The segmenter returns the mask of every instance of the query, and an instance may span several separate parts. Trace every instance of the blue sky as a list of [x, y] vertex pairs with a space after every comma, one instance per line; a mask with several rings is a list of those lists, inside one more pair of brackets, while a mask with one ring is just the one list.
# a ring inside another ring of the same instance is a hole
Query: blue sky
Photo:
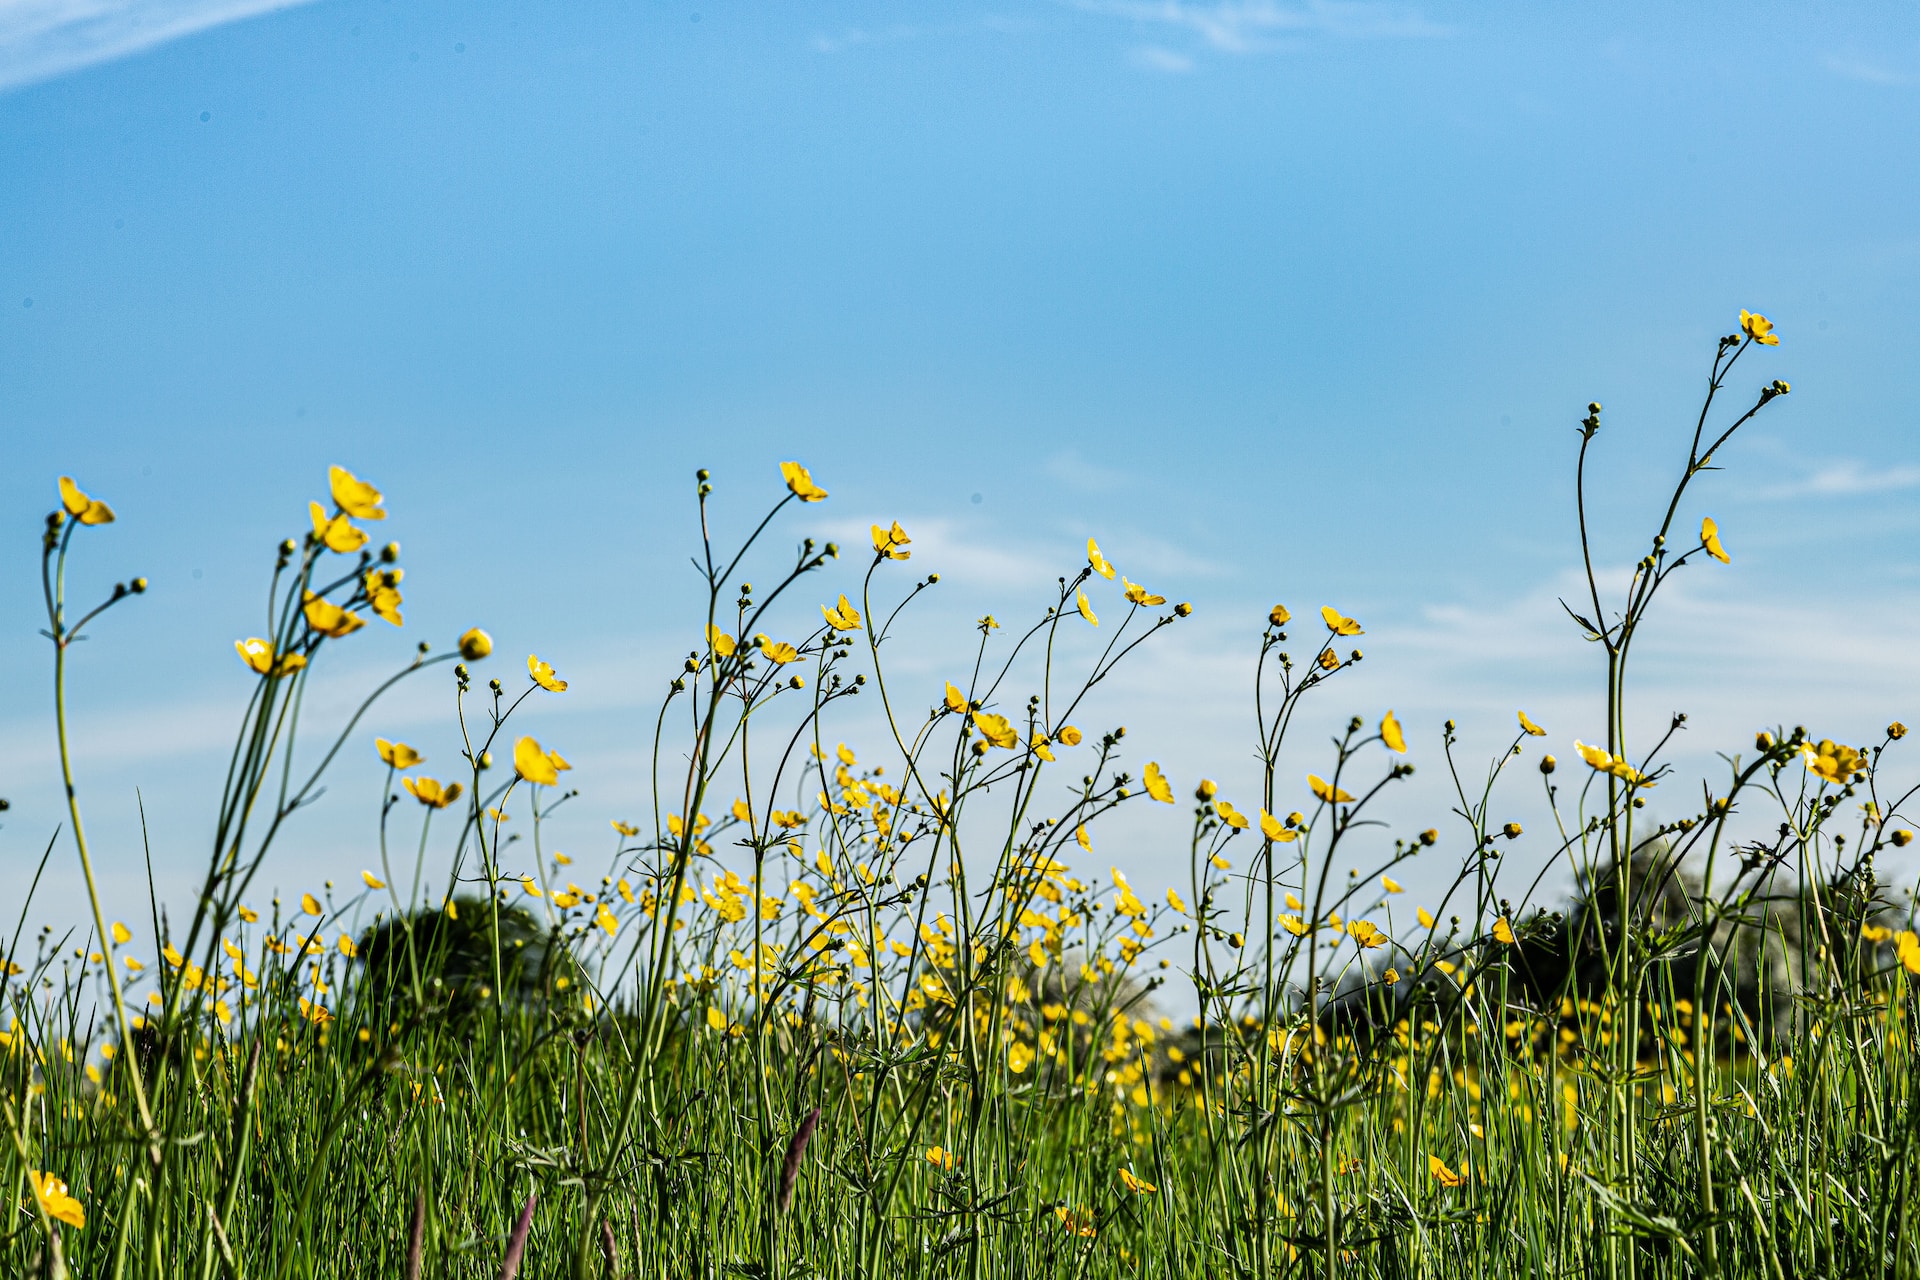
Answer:
[[[801, 458], [834, 495], [781, 527], [858, 543], [869, 520], [901, 519], [943, 583], [903, 659], [932, 692], [965, 658], [972, 616], [1029, 617], [1092, 533], [1128, 575], [1198, 607], [1194, 620], [1107, 692], [1102, 712], [1179, 780], [1250, 780], [1246, 676], [1265, 609], [1333, 603], [1367, 622], [1369, 660], [1301, 738], [1302, 774], [1330, 725], [1395, 706], [1428, 766], [1439, 721], [1455, 716], [1473, 754], [1500, 750], [1519, 705], [1550, 725], [1554, 750], [1599, 730], [1598, 668], [1555, 604], [1578, 560], [1570, 503], [1574, 427], [1590, 398], [1607, 404], [1595, 504], [1609, 566], [1637, 555], [1696, 404], [1712, 343], [1744, 306], [1773, 316], [1783, 337], [1734, 383], [1794, 382], [1684, 513], [1718, 518], [1735, 564], [1687, 574], [1648, 640], [1641, 714], [1689, 710], [1692, 768], [1778, 720], [1861, 741], [1916, 704], [1920, 461], [1909, 372], [1920, 290], [1919, 17], [1887, 6], [1066, 3], [793, 6], [553, 4], [0, 0], [0, 600], [0, 795], [0, 883], [15, 883], [61, 819], [36, 594], [38, 526], [68, 471], [121, 513], [87, 548], [81, 583], [145, 573], [153, 591], [99, 626], [77, 664], [74, 702], [83, 787], [120, 904], [145, 900], [134, 788], [144, 789], [162, 897], [180, 903], [211, 823], [211, 768], [247, 694], [231, 641], [254, 630], [271, 557], [337, 461], [381, 484], [407, 557], [408, 628], [356, 636], [315, 691], [331, 709], [424, 638], [441, 645], [476, 621], [500, 638], [503, 677], [535, 649], [575, 681], [528, 726], [568, 750], [585, 795], [556, 838], [586, 847], [641, 804], [645, 726], [692, 630], [693, 469], [712, 467], [731, 528], [778, 496], [777, 461]], [[283, 886], [364, 866], [380, 784], [368, 747], [288, 840]], [[384, 707], [376, 726], [452, 765], [449, 697], [439, 683]], [[1153, 882], [1176, 874], [1179, 814], [1118, 830], [1100, 853]], [[1406, 821], [1439, 821], [1446, 796], [1408, 792]], [[58, 918], [73, 886], [63, 849], [46, 910]]]

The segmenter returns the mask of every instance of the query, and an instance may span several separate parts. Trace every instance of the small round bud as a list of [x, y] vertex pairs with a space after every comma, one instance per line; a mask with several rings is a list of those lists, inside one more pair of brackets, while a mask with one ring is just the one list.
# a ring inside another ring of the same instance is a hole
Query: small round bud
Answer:
[[500, 694], [502, 690], [501, 682], [497, 678], [489, 680], [489, 688], [496, 694]]
[[136, 594], [144, 593], [147, 589], [148, 585], [148, 580], [144, 577], [136, 577], [131, 581], [130, 586], [131, 591]]
[[1756, 749], [1764, 753], [1772, 750], [1775, 745], [1775, 740], [1769, 732], [1761, 732], [1756, 735], [1755, 742]]
[[1646, 800], [1644, 796], [1634, 796], [1632, 803], [1633, 808], [1638, 809], [1645, 808]]
[[698, 482], [705, 483], [710, 479], [710, 470], [701, 467], [696, 473], [696, 478]]
[[[1910, 843], [1914, 837], [1912, 831], [1907, 829], [1897, 829], [1889, 835], [1890, 841], [1897, 847], [1903, 847]], [[0, 807], [4, 806], [5, 802], [0, 800]]]
[[801, 689], [805, 687], [805, 681], [803, 677], [796, 675], [790, 678], [789, 683], [790, 688], [797, 690]]
[[828, 542], [823, 549], [825, 555], [829, 558], [837, 558], [839, 551], [836, 543]]
[[1202, 779], [1196, 790], [1196, 798], [1202, 802], [1211, 801], [1217, 793], [1218, 789], [1216, 784], [1212, 780]]
[[396, 540], [384, 545], [380, 552], [380, 559], [385, 563], [395, 563], [400, 558], [401, 550], [400, 545]]
[[491, 751], [482, 751], [479, 761], [479, 768], [483, 770], [490, 769], [494, 764]]
[[1181, 602], [1175, 606], [1174, 612], [1176, 616], [1183, 618], [1190, 616], [1193, 610], [1193, 606], [1188, 602]]
[[454, 673], [459, 681], [466, 682], [469, 678], [469, 673], [464, 663], [460, 663], [455, 665]]
[[1544, 775], [1549, 775], [1553, 773], [1557, 766], [1557, 762], [1554, 756], [1548, 754], [1543, 757], [1539, 765], [1539, 771]]
[[463, 633], [459, 638], [458, 645], [462, 658], [471, 661], [478, 661], [489, 656], [493, 648], [493, 642], [490, 634], [477, 626]]
[[1503, 834], [1509, 839], [1516, 839], [1523, 833], [1523, 829], [1519, 823], [1513, 822], [1507, 822], [1502, 829]]
[[929, 575], [927, 580], [929, 584], [937, 584], [940, 580], [940, 574], [936, 572]]
[[1228, 935], [1227, 940], [1228, 945], [1234, 949], [1241, 949], [1244, 945], [1244, 938], [1242, 934], [1237, 931]]
[[1602, 412], [1602, 405], [1598, 402], [1590, 402], [1588, 409], [1589, 413], [1596, 415]]
[[294, 554], [297, 549], [296, 543], [291, 539], [286, 539], [281, 542], [279, 546], [279, 551], [282, 556], [290, 556]]
[[1437, 843], [1439, 836], [1437, 829], [1428, 828], [1420, 833], [1419, 842], [1422, 846], [1430, 847]]

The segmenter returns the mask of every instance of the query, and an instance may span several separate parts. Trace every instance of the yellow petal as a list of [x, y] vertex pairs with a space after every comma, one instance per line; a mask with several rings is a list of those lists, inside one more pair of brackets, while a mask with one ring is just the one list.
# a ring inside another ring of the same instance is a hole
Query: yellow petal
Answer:
[[1087, 553], [1089, 563], [1095, 572], [1104, 578], [1110, 580], [1115, 577], [1116, 570], [1104, 557], [1093, 538], [1088, 538]]
[[1730, 557], [1724, 548], [1718, 536], [1717, 523], [1709, 517], [1703, 520], [1701, 531], [1702, 546], [1710, 556], [1724, 564], [1730, 562]]
[[530, 654], [528, 658], [528, 667], [530, 675], [536, 684], [546, 690], [554, 692], [564, 692], [568, 687], [568, 682], [557, 677], [551, 665], [538, 659], [536, 655]]
[[1504, 944], [1512, 944], [1515, 939], [1508, 917], [1502, 916], [1495, 921], [1492, 927], [1492, 933], [1496, 940]]
[[558, 770], [550, 757], [532, 736], [522, 736], [515, 744], [514, 760], [516, 772], [528, 782], [540, 785], [556, 785], [558, 781]]
[[1282, 604], [1276, 604], [1269, 613], [1268, 618], [1270, 624], [1277, 628], [1285, 625], [1291, 618], [1290, 611]]
[[377, 890], [386, 888], [386, 883], [378, 878], [369, 870], [363, 870], [362, 875], [363, 881], [369, 889]]
[[1352, 795], [1318, 777], [1310, 774], [1308, 779], [1310, 787], [1317, 798], [1327, 803], [1351, 803], [1355, 800]]
[[1364, 634], [1362, 627], [1356, 620], [1344, 616], [1330, 606], [1322, 607], [1321, 613], [1325, 624], [1333, 634], [1341, 636], [1354, 636]]
[[1171, 785], [1165, 777], [1157, 763], [1149, 762], [1143, 770], [1143, 783], [1150, 798], [1157, 801], [1170, 804], [1174, 803], [1174, 797]]
[[302, 893], [302, 908], [305, 913], [314, 916], [320, 916], [324, 913], [322, 905], [311, 893]]
[[372, 520], [384, 519], [387, 513], [381, 508], [382, 494], [372, 485], [359, 479], [342, 467], [332, 466], [329, 470], [330, 491], [337, 507], [345, 514], [354, 518]]
[[788, 461], [780, 464], [781, 473], [790, 491], [804, 502], [816, 502], [824, 499], [829, 496], [826, 491], [815, 484], [806, 468], [797, 462]]
[[1397, 753], [1405, 753], [1407, 749], [1402, 728], [1395, 718], [1393, 712], [1389, 710], [1380, 725], [1380, 735], [1385, 746]]
[[131, 933], [123, 923], [117, 922], [112, 926], [111, 932], [113, 940], [117, 945], [123, 945], [130, 941]]
[[79, 489], [71, 477], [61, 476], [57, 482], [63, 508], [68, 515], [77, 517], [85, 513], [91, 504], [89, 497]]
[[1098, 626], [1098, 619], [1091, 608], [1084, 590], [1077, 590], [1076, 595], [1076, 603], [1078, 612], [1090, 625]]
[[235, 642], [236, 651], [249, 668], [262, 675], [266, 674], [274, 667], [272, 646], [260, 638], [250, 638], [246, 640]]
[[[1263, 809], [1260, 812], [1260, 827], [1264, 838], [1277, 843], [1289, 843], [1298, 839], [1298, 832], [1289, 828], [1278, 818]], [[1289, 902], [1298, 910], [1298, 906], [1289, 894]]]
[[946, 686], [944, 702], [949, 711], [959, 714], [964, 714], [968, 708], [968, 700], [950, 681]]
[[1517, 713], [1519, 726], [1530, 736], [1545, 736], [1546, 731], [1531, 720], [1523, 710]]

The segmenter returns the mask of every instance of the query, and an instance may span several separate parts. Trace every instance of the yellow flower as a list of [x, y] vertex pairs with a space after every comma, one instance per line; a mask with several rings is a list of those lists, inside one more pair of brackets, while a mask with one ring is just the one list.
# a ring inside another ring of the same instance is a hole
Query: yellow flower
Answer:
[[1425, 907], [1417, 907], [1416, 912], [1416, 917], [1423, 928], [1433, 929], [1436, 920]]
[[604, 930], [609, 937], [616, 936], [619, 925], [618, 920], [606, 903], [602, 901], [599, 905], [595, 918], [595, 923]]
[[1165, 777], [1157, 763], [1149, 762], [1143, 770], [1143, 783], [1150, 798], [1156, 801], [1171, 804], [1175, 802], [1171, 785]]
[[1545, 736], [1546, 731], [1531, 720], [1523, 710], [1517, 712], [1518, 722], [1525, 733], [1531, 736]]
[[716, 1006], [710, 1006], [706, 1012], [706, 1022], [713, 1031], [723, 1031], [727, 1028], [728, 1020], [724, 1012]]
[[790, 491], [804, 502], [815, 502], [823, 500], [829, 496], [825, 490], [818, 487], [813, 481], [807, 469], [797, 462], [780, 463], [781, 473]]
[[1289, 828], [1278, 818], [1263, 809], [1260, 812], [1260, 828], [1264, 837], [1268, 840], [1278, 843], [1289, 843], [1298, 839], [1298, 832]]
[[1429, 1155], [1429, 1167], [1431, 1175], [1445, 1187], [1454, 1188], [1463, 1185], [1465, 1180], [1463, 1175], [1454, 1173], [1438, 1155]]
[[1250, 821], [1246, 815], [1240, 812], [1230, 803], [1224, 800], [1215, 800], [1214, 805], [1217, 814], [1229, 827], [1238, 830], [1246, 829], [1250, 825]]
[[950, 682], [946, 685], [944, 704], [949, 711], [958, 714], [965, 714], [968, 708], [968, 701], [958, 688]]
[[1157, 1187], [1139, 1178], [1126, 1168], [1121, 1168], [1118, 1172], [1121, 1183], [1131, 1192], [1138, 1194], [1150, 1194], [1157, 1192]]
[[551, 665], [538, 659], [536, 655], [530, 654], [528, 658], [528, 668], [531, 677], [538, 686], [552, 692], [564, 692], [568, 687], [568, 682], [557, 677]]
[[793, 645], [782, 642], [769, 642], [761, 644], [761, 653], [774, 665], [785, 665], [799, 659], [799, 652]]
[[58, 485], [63, 507], [67, 514], [85, 525], [96, 525], [110, 523], [115, 519], [114, 513], [106, 503], [90, 498], [78, 489], [71, 477], [61, 476]]
[[1576, 740], [1574, 744], [1577, 752], [1588, 765], [1596, 771], [1611, 774], [1631, 784], [1639, 784], [1649, 787], [1656, 785], [1627, 763], [1624, 757], [1613, 756], [1603, 748], [1588, 746]]
[[385, 519], [386, 513], [380, 505], [383, 500], [381, 493], [372, 485], [359, 479], [342, 467], [332, 466], [329, 470], [330, 491], [335, 503], [342, 512], [355, 518], [371, 520]]
[[376, 750], [381, 760], [397, 770], [405, 770], [423, 762], [424, 757], [408, 745], [403, 743], [393, 743], [381, 738], [376, 738]]
[[314, 1024], [323, 1026], [332, 1020], [333, 1016], [330, 1011], [320, 1004], [310, 1001], [305, 997], [300, 997], [297, 1003], [302, 1016]]
[[1344, 616], [1330, 606], [1325, 606], [1321, 611], [1324, 622], [1332, 634], [1339, 636], [1355, 636], [1364, 634], [1362, 627], [1356, 620]]
[[84, 1205], [70, 1194], [66, 1183], [55, 1175], [29, 1169], [27, 1173], [30, 1188], [38, 1205], [47, 1216], [78, 1229], [84, 1229], [85, 1223]]
[[1084, 590], [1076, 590], [1076, 605], [1078, 613], [1091, 625], [1098, 627], [1098, 619], [1091, 607]]
[[322, 905], [311, 893], [302, 893], [302, 908], [305, 913], [314, 916], [319, 916], [324, 913]]
[[1717, 524], [1711, 517], [1703, 519], [1700, 536], [1703, 549], [1712, 557], [1724, 564], [1730, 563], [1730, 557], [1724, 548], [1718, 536]]
[[1034, 1059], [1033, 1048], [1024, 1042], [1017, 1040], [1007, 1047], [1007, 1067], [1012, 1074], [1021, 1074], [1028, 1070]]
[[477, 661], [487, 657], [492, 653], [493, 642], [489, 633], [477, 626], [465, 632], [459, 637], [458, 646], [462, 659], [469, 661]]
[[1270, 625], [1276, 628], [1283, 626], [1291, 619], [1290, 611], [1282, 604], [1276, 604], [1270, 611], [1268, 618]]
[[444, 809], [460, 797], [463, 792], [462, 784], [455, 782], [444, 785], [432, 778], [423, 776], [418, 778], [405, 778], [401, 785], [423, 805], [436, 809]]
[[1310, 788], [1315, 796], [1325, 803], [1354, 803], [1354, 796], [1318, 777], [1310, 774], [1308, 779]]
[[521, 881], [524, 892], [533, 897], [543, 897], [542, 891], [531, 875], [523, 875]]
[[368, 569], [363, 578], [363, 587], [370, 606], [375, 614], [396, 627], [404, 625], [399, 610], [403, 598], [397, 587], [404, 575], [404, 571], [398, 568]]
[[861, 615], [850, 603], [843, 593], [839, 598], [838, 606], [834, 608], [821, 606], [823, 616], [828, 626], [839, 631], [848, 631], [860, 629], [861, 623]]
[[242, 921], [246, 923], [256, 923], [258, 920], [258, 914], [252, 908], [242, 905], [237, 908], [237, 913]]
[[1514, 943], [1515, 937], [1507, 917], [1503, 916], [1495, 921], [1492, 927], [1492, 933], [1495, 939], [1501, 943], [1510, 945]]
[[1044, 734], [1037, 731], [1032, 736], [1030, 744], [1032, 752], [1039, 758], [1045, 761], [1053, 762], [1055, 757]]
[[1397, 984], [1400, 976], [1396, 968], [1390, 966], [1383, 971], [1382, 980], [1386, 985], [1391, 986]]
[[1169, 905], [1182, 914], [1187, 914], [1187, 907], [1174, 888], [1169, 887], [1166, 894]]
[[1740, 313], [1740, 325], [1743, 333], [1758, 344], [1771, 346], [1778, 345], [1779, 339], [1773, 332], [1773, 324], [1765, 317], [1742, 309]]
[[342, 956], [351, 959], [357, 957], [357, 948], [353, 940], [349, 935], [343, 933], [338, 937], [337, 946]]
[[386, 883], [378, 878], [369, 870], [363, 870], [362, 876], [363, 881], [369, 889], [376, 890], [387, 888]]
[[1322, 650], [1317, 656], [1316, 662], [1324, 670], [1331, 671], [1336, 669], [1339, 665], [1339, 659], [1331, 647]]
[[1108, 562], [1099, 549], [1095, 540], [1090, 537], [1087, 544], [1087, 554], [1089, 563], [1093, 570], [1104, 578], [1110, 580], [1114, 578], [1116, 572], [1113, 566]]
[[1348, 933], [1361, 949], [1371, 949], [1381, 946], [1389, 939], [1373, 922], [1363, 921], [1349, 921], [1346, 927]]
[[610, 823], [617, 833], [624, 837], [631, 838], [641, 833], [639, 828], [614, 818]]
[[554, 753], [546, 751], [532, 736], [523, 736], [516, 741], [514, 756], [515, 769], [519, 776], [532, 783], [540, 785], [557, 785], [559, 770], [571, 767]]
[[232, 1017], [231, 1008], [224, 999], [215, 999], [213, 1006], [213, 1012], [218, 1021], [224, 1026], [230, 1025]]
[[1097, 1227], [1087, 1216], [1075, 1214], [1064, 1205], [1056, 1205], [1054, 1209], [1055, 1215], [1067, 1230], [1079, 1237], [1090, 1238], [1097, 1234]]
[[1384, 891], [1389, 894], [1398, 894], [1404, 891], [1403, 886], [1391, 877], [1383, 875], [1381, 881]]
[[115, 922], [111, 929], [111, 935], [116, 945], [123, 945], [131, 940], [131, 934], [127, 927], [121, 922]]
[[896, 520], [889, 529], [875, 524], [871, 526], [872, 545], [877, 553], [884, 558], [903, 561], [909, 559], [912, 553], [902, 548], [912, 541]]
[[957, 1166], [957, 1157], [940, 1146], [936, 1145], [926, 1149], [925, 1158], [938, 1169], [951, 1170]]
[[1126, 600], [1136, 605], [1150, 607], [1164, 604], [1167, 599], [1163, 595], [1150, 594], [1144, 586], [1133, 583], [1122, 577]]
[[319, 502], [309, 502], [314, 541], [337, 553], [346, 554], [359, 550], [369, 539], [367, 532], [355, 526], [344, 512], [330, 517]]
[[1402, 728], [1390, 709], [1380, 725], [1380, 735], [1385, 746], [1397, 753], [1406, 753], [1406, 745]]
[[1018, 736], [1007, 717], [981, 711], [973, 713], [973, 721], [987, 741], [996, 746], [1006, 749], [1012, 749], [1018, 745]]
[[1801, 750], [1807, 769], [1819, 778], [1836, 785], [1843, 785], [1857, 772], [1865, 767], [1866, 753], [1822, 739], [1817, 745], [1802, 743]]
[[1076, 842], [1083, 851], [1092, 853], [1092, 843], [1088, 830], [1084, 824], [1076, 825], [1075, 836]]
[[1062, 727], [1055, 736], [1055, 740], [1069, 747], [1078, 746], [1083, 740], [1083, 732], [1073, 725], [1068, 725]]
[[1308, 927], [1298, 915], [1286, 914], [1281, 917], [1281, 925], [1288, 933], [1294, 936], [1302, 936], [1308, 931]]
[[304, 593], [305, 597], [303, 612], [308, 624], [313, 630], [331, 638], [339, 638], [352, 633], [364, 626], [364, 621], [358, 616], [309, 590]]
[[258, 638], [250, 638], [244, 641], [235, 641], [236, 651], [245, 663], [258, 674], [274, 678], [296, 671], [307, 665], [304, 655], [293, 653], [282, 654], [276, 659], [272, 646], [266, 641]]
[[1920, 975], [1920, 938], [1912, 931], [1902, 931], [1895, 935], [1896, 950], [1901, 964], [1909, 974]]

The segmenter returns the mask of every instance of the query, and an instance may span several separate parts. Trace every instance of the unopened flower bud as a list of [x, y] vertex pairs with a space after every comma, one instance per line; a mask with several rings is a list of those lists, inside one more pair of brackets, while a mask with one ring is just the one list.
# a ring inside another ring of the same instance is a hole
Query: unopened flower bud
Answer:
[[145, 577], [135, 577], [129, 586], [133, 593], [138, 594], [146, 592], [148, 581]]
[[1503, 828], [1503, 834], [1509, 839], [1516, 839], [1524, 832], [1520, 824], [1515, 822], [1507, 822]]
[[1218, 787], [1212, 780], [1202, 779], [1196, 790], [1196, 798], [1200, 801], [1204, 802], [1212, 800], [1217, 793]]
[[1894, 740], [1899, 740], [1905, 737], [1907, 733], [1907, 727], [1902, 723], [1897, 721], [1889, 725], [1886, 732], [1889, 739]]
[[493, 642], [489, 633], [475, 626], [462, 634], [459, 639], [459, 650], [463, 658], [470, 661], [477, 661], [489, 656], [493, 648]]
[[1181, 602], [1175, 606], [1174, 613], [1178, 616], [1184, 618], [1191, 615], [1193, 608], [1189, 602]]
[[[1889, 839], [1896, 847], [1904, 847], [1913, 840], [1913, 831], [1905, 829], [1897, 829], [1890, 834]], [[1, 800], [0, 805], [5, 803]]]
[[824, 546], [824, 554], [829, 558], [837, 558], [839, 551], [837, 544], [830, 542]]
[[483, 770], [490, 769], [493, 764], [493, 758], [490, 751], [482, 751], [479, 761], [479, 767]]
[[702, 468], [696, 472], [696, 480], [703, 483], [710, 479], [710, 473], [708, 469]]
[[1436, 843], [1439, 837], [1438, 830], [1429, 828], [1425, 830], [1420, 834], [1419, 841], [1421, 845], [1430, 847]]
[[400, 557], [401, 550], [398, 541], [386, 543], [381, 550], [380, 559], [386, 563], [395, 563]]

